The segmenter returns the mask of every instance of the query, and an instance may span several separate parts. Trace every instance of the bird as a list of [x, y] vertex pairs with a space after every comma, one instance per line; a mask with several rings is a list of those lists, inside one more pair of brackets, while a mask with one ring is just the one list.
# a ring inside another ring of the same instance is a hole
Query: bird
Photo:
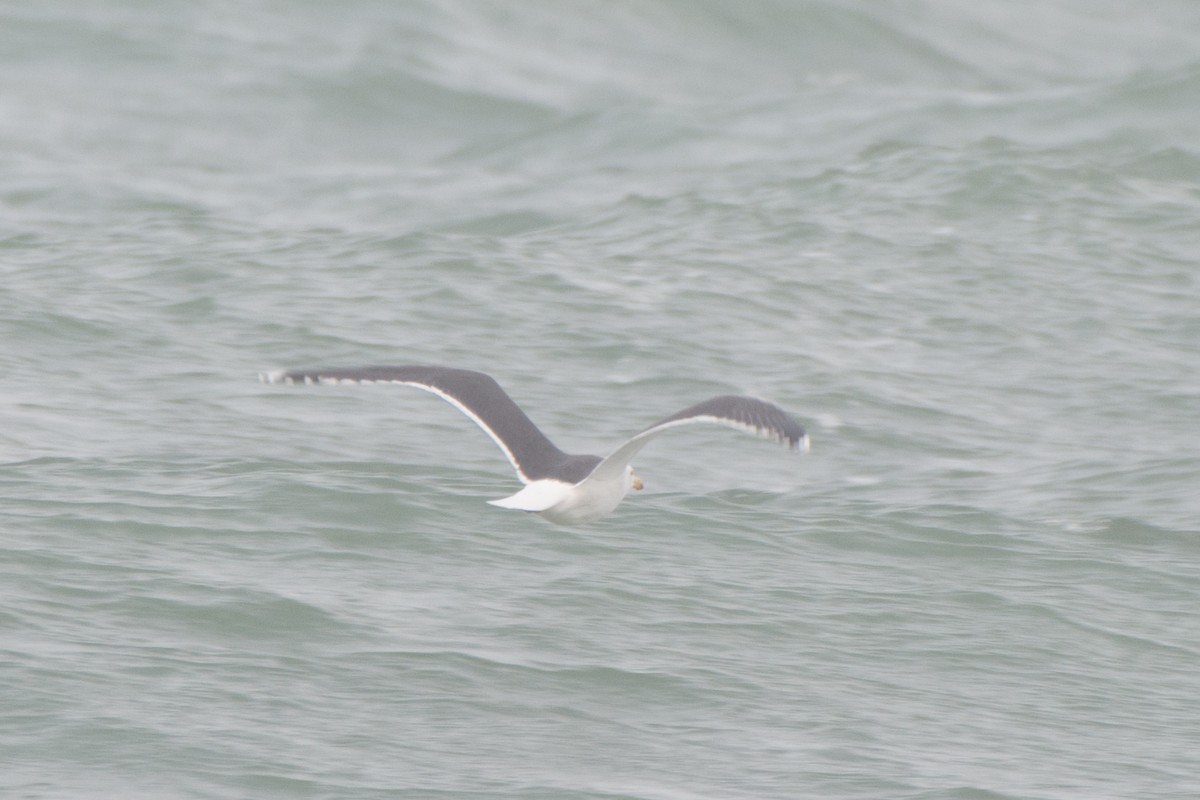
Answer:
[[414, 387], [440, 396], [480, 426], [510, 461], [524, 487], [509, 497], [486, 501], [493, 506], [533, 513], [556, 525], [585, 525], [612, 514], [631, 488], [639, 492], [644, 485], [630, 463], [650, 440], [675, 427], [696, 423], [713, 423], [776, 439], [796, 451], [809, 451], [811, 441], [802, 425], [780, 407], [768, 401], [744, 395], [717, 395], [670, 415], [640, 430], [605, 456], [567, 454], [555, 446], [490, 375], [472, 370], [431, 365], [405, 365], [283, 370], [259, 373], [260, 381], [271, 384], [396, 384]]

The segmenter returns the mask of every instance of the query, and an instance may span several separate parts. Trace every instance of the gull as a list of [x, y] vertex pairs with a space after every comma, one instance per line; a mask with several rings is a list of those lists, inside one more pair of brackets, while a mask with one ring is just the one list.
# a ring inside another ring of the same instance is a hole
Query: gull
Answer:
[[274, 384], [397, 384], [418, 388], [443, 398], [480, 426], [508, 458], [525, 487], [510, 496], [486, 502], [499, 507], [535, 513], [557, 525], [578, 525], [593, 522], [612, 513], [631, 488], [640, 492], [644, 482], [634, 473], [630, 462], [650, 440], [673, 428], [694, 423], [714, 423], [775, 439], [797, 451], [808, 451], [810, 441], [803, 427], [780, 407], [762, 399], [740, 395], [715, 396], [670, 415], [639, 431], [605, 456], [573, 455], [560, 450], [529, 418], [493, 378], [481, 372], [440, 366], [407, 365], [275, 371], [260, 374], [261, 381]]

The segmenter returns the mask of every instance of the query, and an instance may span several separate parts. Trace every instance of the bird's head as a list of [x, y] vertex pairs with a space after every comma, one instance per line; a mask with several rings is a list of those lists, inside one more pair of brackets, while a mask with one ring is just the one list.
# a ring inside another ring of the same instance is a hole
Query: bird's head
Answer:
[[629, 481], [629, 486], [636, 491], [641, 491], [644, 486], [642, 479], [633, 472], [632, 467], [627, 467], [627, 474]]

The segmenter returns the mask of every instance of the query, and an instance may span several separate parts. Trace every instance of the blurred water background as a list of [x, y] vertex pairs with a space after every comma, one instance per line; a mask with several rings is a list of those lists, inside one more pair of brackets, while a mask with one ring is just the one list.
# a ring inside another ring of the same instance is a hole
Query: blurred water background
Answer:
[[[0, 790], [4, 798], [517, 798], [583, 800], [1190, 798], [1200, 796], [1200, 9], [1196, 2], [803, 0], [488, 3], [475, 1], [195, 2], [0, 3]], [[448, 404], [407, 389], [259, 386], [260, 369], [415, 361], [487, 370], [565, 450], [600, 453], [651, 421], [713, 393], [748, 392], [779, 401], [811, 429], [814, 450], [802, 457], [723, 429], [680, 430], [653, 443], [636, 462], [648, 489], [590, 528], [564, 529], [483, 504], [518, 485], [494, 445]]]

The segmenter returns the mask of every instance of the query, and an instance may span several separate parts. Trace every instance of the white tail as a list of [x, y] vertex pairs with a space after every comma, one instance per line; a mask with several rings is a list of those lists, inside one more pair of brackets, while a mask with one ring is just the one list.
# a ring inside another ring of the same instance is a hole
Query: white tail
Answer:
[[559, 503], [571, 489], [570, 484], [554, 480], [538, 480], [530, 483], [516, 493], [508, 497], [487, 501], [490, 505], [511, 509], [533, 512], [545, 511]]

